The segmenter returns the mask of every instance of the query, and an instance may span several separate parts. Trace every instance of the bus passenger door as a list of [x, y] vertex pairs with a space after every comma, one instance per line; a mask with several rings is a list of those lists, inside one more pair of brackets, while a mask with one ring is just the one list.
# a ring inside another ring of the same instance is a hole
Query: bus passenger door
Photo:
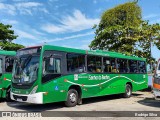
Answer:
[[64, 63], [65, 54], [63, 52], [51, 51], [45, 51], [44, 53], [43, 68], [43, 72], [42, 70], [43, 75], [42, 80], [43, 86], [43, 90], [46, 92], [48, 92], [47, 96], [44, 96], [44, 102], [53, 102], [57, 101], [64, 100], [64, 92], [59, 92], [63, 90], [64, 90], [64, 79], [61, 79], [62, 74], [64, 74], [65, 62]]

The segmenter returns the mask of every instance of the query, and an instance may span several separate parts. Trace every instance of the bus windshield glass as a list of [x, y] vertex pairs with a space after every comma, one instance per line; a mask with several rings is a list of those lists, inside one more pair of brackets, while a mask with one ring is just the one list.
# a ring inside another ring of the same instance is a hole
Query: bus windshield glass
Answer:
[[34, 82], [37, 78], [38, 72], [39, 60], [39, 56], [35, 56], [27, 55], [29, 56], [21, 57], [21, 58], [16, 60], [15, 63], [14, 69], [13, 72], [13, 83], [18, 83], [25, 84]]
[[[27, 84], [33, 83], [37, 78], [38, 75], [39, 61], [40, 56], [37, 54], [20, 54], [18, 53], [16, 58], [13, 70], [13, 78], [12, 82], [14, 83]], [[22, 50], [21, 53], [23, 53]]]

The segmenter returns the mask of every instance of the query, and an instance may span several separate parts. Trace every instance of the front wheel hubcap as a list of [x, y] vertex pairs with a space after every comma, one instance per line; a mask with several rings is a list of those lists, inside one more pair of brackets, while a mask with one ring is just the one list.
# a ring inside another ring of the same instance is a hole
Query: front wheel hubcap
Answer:
[[126, 92], [127, 90], [127, 94], [128, 96], [131, 95], [131, 91], [130, 88], [127, 88]]
[[76, 94], [75, 93], [71, 93], [69, 97], [71, 102], [74, 103], [76, 100]]

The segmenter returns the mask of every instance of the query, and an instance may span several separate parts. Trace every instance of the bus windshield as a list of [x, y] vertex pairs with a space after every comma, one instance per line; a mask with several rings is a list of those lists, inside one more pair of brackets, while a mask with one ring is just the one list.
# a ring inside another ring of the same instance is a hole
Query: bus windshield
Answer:
[[28, 84], [34, 82], [37, 78], [38, 74], [39, 62], [39, 56], [37, 55], [34, 56], [30, 55], [26, 55], [21, 57], [20, 57], [15, 60], [15, 64], [13, 70], [13, 83]]

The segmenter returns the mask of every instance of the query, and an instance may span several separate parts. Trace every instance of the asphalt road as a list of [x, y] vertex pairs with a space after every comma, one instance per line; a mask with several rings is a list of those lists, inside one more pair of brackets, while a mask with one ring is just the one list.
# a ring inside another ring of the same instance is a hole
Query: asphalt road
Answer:
[[[110, 118], [115, 119], [121, 119], [124, 115], [129, 113], [127, 111], [153, 111], [160, 111], [160, 101], [155, 101], [151, 92], [141, 91], [139, 91], [134, 93], [133, 94], [131, 98], [123, 98], [119, 95], [111, 95], [107, 96], [84, 99], [83, 98], [83, 103], [82, 105], [78, 105], [75, 107], [70, 108], [66, 107], [65, 107], [63, 102], [55, 103], [40, 105], [23, 103], [15, 102], [9, 102], [1, 101], [0, 106], [0, 111], [22, 111], [35, 112], [42, 113], [48, 111], [53, 111], [48, 113], [50, 117], [54, 114], [56, 118], [57, 119], [62, 119], [61, 115], [66, 118], [65, 119], [65, 120], [69, 119], [73, 119], [77, 120], [81, 119], [77, 117], [85, 117], [88, 115], [90, 116], [92, 120], [97, 119], [105, 119], [108, 114], [109, 119]], [[145, 117], [141, 118], [143, 119], [150, 119], [146, 117]], [[96, 116], [100, 117], [98, 118], [94, 117]], [[85, 119], [90, 119], [88, 118], [82, 118]], [[70, 111], [71, 112], [66, 112], [66, 111]], [[101, 111], [102, 112], [97, 112], [97, 111]], [[122, 119], [127, 119], [128, 118], [124, 118]], [[106, 116], [103, 114], [107, 114]], [[131, 118], [129, 119], [133, 119], [135, 118]], [[141, 119], [140, 118], [136, 118], [139, 119]], [[151, 119], [153, 119], [153, 118], [149, 118]], [[121, 111], [119, 112], [116, 111]], [[11, 118], [6, 118], [9, 119]], [[38, 118], [41, 119], [43, 118]]]

